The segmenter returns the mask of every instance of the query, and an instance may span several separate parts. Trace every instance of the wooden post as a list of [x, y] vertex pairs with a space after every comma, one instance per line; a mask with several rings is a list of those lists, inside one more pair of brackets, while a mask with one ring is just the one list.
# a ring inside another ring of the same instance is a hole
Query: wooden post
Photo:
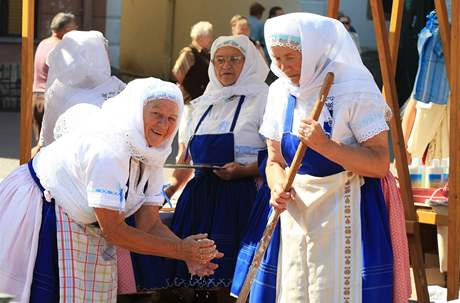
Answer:
[[379, 55], [379, 59], [384, 87], [386, 100], [393, 112], [393, 117], [390, 122], [390, 128], [393, 142], [393, 146], [401, 191], [401, 195], [404, 205], [407, 229], [413, 233], [408, 234], [409, 249], [411, 260], [417, 291], [418, 302], [429, 302], [425, 271], [423, 264], [419, 225], [417, 221], [408, 169], [405, 146], [402, 133], [399, 108], [394, 74], [392, 72], [393, 68], [390, 52], [388, 36], [384, 17], [382, 1], [378, 0], [371, 0], [370, 3], [373, 18], [377, 44]]
[[327, 15], [328, 17], [336, 19], [338, 17], [338, 13], [340, 5], [340, 0], [329, 0], [328, 2], [327, 11]]
[[[389, 29], [388, 38], [390, 56], [391, 60], [390, 64], [392, 77], [395, 77], [396, 73], [398, 56], [399, 50], [400, 37], [404, 4], [404, 0], [394, 0], [393, 3]], [[385, 100], [387, 99], [385, 93], [385, 88], [383, 85], [382, 90]]]
[[443, 49], [445, 63], [447, 76], [452, 88], [452, 82], [450, 78], [450, 55], [451, 45], [450, 41], [451, 37], [450, 32], [451, 31], [448, 19], [448, 16], [446, 7], [445, 0], [435, 0], [436, 13], [438, 17], [439, 24], [439, 28]]
[[21, 87], [20, 138], [20, 164], [26, 163], [30, 159], [30, 155], [32, 142], [32, 95], [33, 73], [34, 40], [34, 10], [35, 0], [22, 0], [22, 34], [21, 57]]
[[459, 196], [460, 192], [460, 139], [458, 132], [460, 125], [460, 93], [459, 89], [460, 81], [460, 60], [459, 56], [460, 52], [460, 4], [458, 0], [452, 2], [452, 14], [451, 45], [450, 54], [454, 54], [450, 58], [451, 93], [450, 104], [450, 158], [449, 181], [449, 197], [448, 211], [449, 215], [448, 222], [448, 278], [447, 282], [448, 292], [447, 297], [449, 301], [458, 298], [459, 278], [460, 221], [460, 200]]
[[93, 26], [93, 0], [83, 0], [82, 7], [83, 5], [83, 14], [82, 18], [83, 24], [83, 30], [91, 30]]
[[392, 64], [391, 65], [393, 78], [396, 73], [398, 53], [399, 49], [401, 28], [402, 26], [402, 21], [404, 5], [404, 0], [393, 0], [392, 10], [389, 29], [388, 38], [389, 44], [389, 48], [391, 59]]

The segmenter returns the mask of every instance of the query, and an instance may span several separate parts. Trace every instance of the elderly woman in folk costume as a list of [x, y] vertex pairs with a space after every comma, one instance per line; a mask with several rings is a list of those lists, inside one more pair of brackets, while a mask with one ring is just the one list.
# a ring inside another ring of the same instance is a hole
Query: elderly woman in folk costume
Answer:
[[38, 147], [34, 150], [34, 154], [42, 147], [46, 146], [54, 141], [54, 132], [56, 124], [59, 118], [64, 112], [75, 104], [84, 103], [93, 104], [100, 107], [105, 100], [118, 94], [126, 85], [116, 77], [110, 75], [110, 64], [107, 51], [107, 41], [101, 33], [96, 31], [73, 31], [66, 34], [61, 41], [48, 56], [47, 61], [49, 68], [49, 75], [47, 83], [47, 88], [45, 96], [45, 114], [44, 114]]
[[[70, 132], [40, 151], [34, 159], [14, 171], [0, 185], [0, 204], [3, 210], [0, 216], [0, 228], [3, 232], [0, 250], [0, 291], [14, 294], [20, 302], [56, 302], [60, 301], [85, 302], [116, 302], [117, 276], [115, 245], [140, 253], [181, 259], [185, 261], [193, 273], [201, 275], [211, 274], [217, 266], [209, 262], [212, 258], [221, 256], [212, 241], [207, 239], [205, 234], [194, 235], [181, 240], [159, 221], [158, 210], [163, 201], [161, 190], [163, 183], [162, 166], [171, 149], [171, 144], [182, 112], [183, 102], [180, 91], [174, 84], [151, 78], [132, 81], [123, 92], [105, 103], [99, 113], [78, 131]], [[136, 229], [124, 223], [124, 218], [135, 213]]]
[[[369, 72], [363, 65], [356, 48], [343, 26], [336, 20], [312, 14], [298, 13], [278, 17], [268, 20], [265, 27], [265, 36], [273, 63], [272, 70], [281, 78], [270, 86], [266, 110], [260, 131], [267, 139], [268, 151], [267, 176], [272, 198], [271, 202], [274, 207], [284, 211], [281, 215], [281, 236], [276, 289], [277, 302], [393, 302], [393, 259], [386, 208], [379, 178], [383, 177], [388, 173], [389, 161], [387, 138], [387, 120], [391, 114]], [[335, 79], [325, 106], [318, 122], [308, 118], [324, 78], [327, 72], [335, 73]], [[283, 188], [286, 178], [285, 168], [291, 164], [297, 147], [300, 141], [309, 147], [290, 192], [284, 192]]]
[[[199, 232], [206, 232], [225, 256], [216, 262], [220, 266], [209, 279], [201, 279], [189, 275], [184, 263], [176, 262], [166, 262], [165, 273], [170, 286], [208, 289], [229, 287], [233, 274], [237, 253], [242, 236], [248, 225], [248, 217], [256, 192], [255, 178], [258, 174], [257, 165], [257, 152], [265, 147], [265, 140], [257, 133], [261, 124], [267, 96], [268, 87], [264, 82], [268, 72], [268, 68], [254, 46], [246, 36], [223, 36], [215, 40], [211, 49], [211, 63], [209, 69], [210, 82], [202, 96], [193, 102], [195, 107], [189, 129], [188, 152], [182, 154], [179, 161], [222, 166], [221, 170], [197, 169], [194, 176], [187, 184], [178, 201], [171, 228], [180, 238]], [[165, 192], [170, 196], [184, 185], [192, 171], [175, 169], [171, 181], [171, 185]], [[216, 295], [228, 297], [228, 291], [221, 291]]]
[[[43, 119], [39, 143], [33, 150], [32, 157], [42, 147], [49, 145], [56, 139], [85, 123], [98, 109], [108, 99], [118, 94], [125, 87], [124, 83], [114, 76], [110, 76], [110, 64], [108, 55], [107, 42], [102, 33], [95, 31], [74, 31], [65, 35], [59, 45], [52, 50], [47, 58], [47, 63], [49, 67], [49, 75], [45, 97], [46, 112]], [[136, 292], [136, 290], [130, 255], [128, 250], [117, 246], [117, 262], [122, 265], [118, 269], [118, 294]], [[81, 105], [74, 108], [77, 103]]]

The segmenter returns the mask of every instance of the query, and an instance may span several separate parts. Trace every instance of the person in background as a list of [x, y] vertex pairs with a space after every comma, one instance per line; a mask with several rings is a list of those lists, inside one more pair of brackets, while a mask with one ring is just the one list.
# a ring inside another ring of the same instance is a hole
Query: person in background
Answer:
[[[44, 113], [44, 96], [48, 75], [48, 66], [46, 63], [47, 56], [62, 39], [67, 32], [77, 29], [77, 25], [75, 21], [75, 17], [73, 14], [60, 12], [56, 15], [53, 18], [50, 25], [51, 35], [40, 42], [35, 52], [34, 67], [34, 74], [32, 104], [32, 112], [34, 139], [38, 142], [40, 134], [42, 121]], [[36, 145], [32, 151], [32, 154], [37, 153], [33, 150], [38, 149]]]
[[[240, 35], [244, 35], [250, 37], [250, 31], [249, 22], [247, 18], [241, 15], [235, 15], [231, 18], [230, 23], [232, 34], [233, 36]], [[250, 39], [256, 46], [256, 48], [258, 44], [260, 47], [260, 44], [259, 44], [255, 41], [250, 38]]]
[[178, 155], [185, 150], [185, 145], [183, 144], [185, 127], [188, 123], [192, 114], [192, 107], [190, 101], [202, 95], [209, 81], [208, 72], [210, 57], [209, 50], [213, 41], [213, 27], [211, 23], [204, 21], [200, 21], [192, 26], [190, 34], [192, 41], [189, 46], [182, 49], [179, 56], [176, 61], [172, 71], [173, 76], [175, 77], [184, 97], [185, 106], [183, 116], [179, 126], [178, 138], [179, 143], [178, 150]]
[[260, 3], [256, 2], [250, 6], [250, 10], [249, 12], [250, 14], [248, 19], [249, 23], [250, 31], [250, 38], [255, 41], [261, 43], [259, 44], [263, 46], [265, 45], [264, 40], [264, 24], [262, 20], [262, 16], [265, 9]]
[[361, 54], [361, 50], [360, 46], [359, 37], [355, 29], [351, 24], [351, 20], [350, 17], [342, 14], [343, 15], [339, 15], [338, 19], [345, 27], [352, 38], [357, 48], [359, 53]]
[[268, 18], [271, 18], [286, 14], [285, 13], [281, 6], [273, 6], [275, 7], [271, 7], [269, 11], [269, 15]]
[[267, 64], [268, 64], [266, 55], [265, 54], [264, 49], [259, 42], [254, 40], [250, 38], [250, 30], [249, 23], [247, 18], [241, 15], [236, 15], [231, 18], [230, 23], [232, 32], [232, 36], [243, 35], [247, 36], [254, 45], [261, 55]]
[[57, 122], [62, 114], [71, 107], [80, 103], [88, 103], [101, 107], [105, 100], [114, 96], [124, 89], [125, 84], [115, 76], [111, 76], [111, 69], [107, 49], [107, 41], [101, 32], [95, 31], [81, 31], [75, 30], [65, 35], [59, 45], [50, 52], [47, 59], [49, 69], [47, 90], [45, 96], [45, 111], [42, 122], [42, 127], [38, 144], [39, 147], [44, 147], [52, 143], [55, 139], [55, 132], [66, 131], [57, 126]]

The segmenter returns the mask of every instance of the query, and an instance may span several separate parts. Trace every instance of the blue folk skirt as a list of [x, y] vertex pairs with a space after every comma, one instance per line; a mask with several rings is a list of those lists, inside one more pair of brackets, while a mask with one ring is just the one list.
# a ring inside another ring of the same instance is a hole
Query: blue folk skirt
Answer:
[[[256, 199], [250, 217], [251, 223], [243, 240], [239, 251], [231, 289], [231, 295], [237, 297], [240, 292], [257, 248], [258, 244], [261, 239], [271, 213], [272, 209], [269, 203], [270, 199], [270, 189], [265, 182], [257, 193]], [[276, 283], [278, 256], [280, 239], [280, 225], [278, 224], [275, 229], [271, 240], [257, 273], [250, 292], [249, 302], [267, 302], [265, 303], [275, 302], [276, 296]]]
[[[362, 271], [362, 303], [391, 303], [393, 299], [393, 258], [387, 212], [379, 179], [365, 178], [365, 182], [361, 189], [361, 206], [362, 254], [363, 258]], [[251, 214], [251, 225], [244, 239], [239, 254], [232, 286], [231, 293], [236, 296], [240, 293], [242, 285], [249, 269], [250, 264], [255, 253], [256, 247], [261, 238], [263, 230], [267, 223], [270, 209], [268, 203], [261, 203], [257, 201]], [[275, 302], [276, 296], [276, 280], [280, 233], [280, 229], [278, 224], [251, 289], [249, 303]], [[266, 189], [267, 196], [263, 199], [268, 202], [270, 192]], [[258, 198], [262, 196], [264, 192], [258, 192]]]
[[55, 303], [59, 302], [59, 271], [58, 264], [57, 233], [55, 209], [55, 203], [53, 202], [49, 203], [44, 201], [42, 209], [42, 220], [39, 235], [37, 252], [30, 295], [30, 303], [35, 303], [44, 302]]
[[220, 287], [230, 287], [233, 276], [238, 252], [243, 237], [248, 227], [250, 212], [256, 196], [256, 186], [253, 178], [245, 178], [229, 181], [223, 180], [211, 172], [199, 172], [186, 185], [178, 201], [172, 221], [171, 229], [178, 237], [183, 238], [200, 233], [207, 233], [209, 239], [214, 240], [218, 250], [224, 253], [224, 257], [213, 261], [220, 266], [212, 276], [202, 278], [190, 275], [185, 262], [166, 258], [147, 256], [134, 256], [133, 261], [135, 269], [136, 282], [139, 289], [154, 289], [168, 287], [187, 287], [199, 289], [208, 289]]

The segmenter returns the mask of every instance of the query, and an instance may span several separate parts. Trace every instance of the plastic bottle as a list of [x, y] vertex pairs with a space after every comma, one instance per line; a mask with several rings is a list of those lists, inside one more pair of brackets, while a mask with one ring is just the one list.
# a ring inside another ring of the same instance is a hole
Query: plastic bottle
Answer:
[[425, 187], [428, 188], [437, 188], [444, 187], [443, 176], [444, 171], [443, 167], [441, 167], [439, 159], [434, 159], [431, 161], [431, 165], [426, 167], [425, 170]]
[[420, 165], [420, 162], [418, 158], [414, 158], [412, 159], [412, 163], [413, 164], [409, 165], [409, 171], [412, 187], [417, 188], [419, 188], [423, 187], [424, 183], [424, 167]]
[[449, 158], [443, 158], [441, 162], [441, 166], [443, 169], [443, 181], [444, 185], [448, 182], [449, 172]]

